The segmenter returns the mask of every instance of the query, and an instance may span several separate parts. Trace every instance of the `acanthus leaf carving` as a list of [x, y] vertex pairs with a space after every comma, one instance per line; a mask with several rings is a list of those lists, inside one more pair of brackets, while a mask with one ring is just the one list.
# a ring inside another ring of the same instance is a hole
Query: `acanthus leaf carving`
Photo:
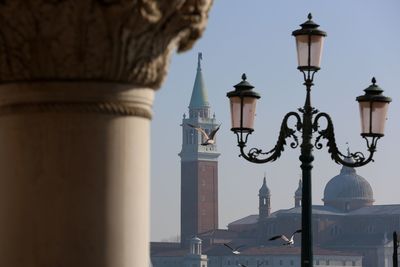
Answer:
[[180, 52], [189, 49], [200, 36], [204, 30], [212, 0], [174, 0], [168, 1], [146, 0], [44, 0], [36, 1], [15, 0], [11, 1], [2, 1], [0, 7], [0, 81], [4, 83], [26, 81], [41, 81], [84, 80], [126, 83], [144, 87], [159, 88], [165, 75], [171, 53], [175, 48]]

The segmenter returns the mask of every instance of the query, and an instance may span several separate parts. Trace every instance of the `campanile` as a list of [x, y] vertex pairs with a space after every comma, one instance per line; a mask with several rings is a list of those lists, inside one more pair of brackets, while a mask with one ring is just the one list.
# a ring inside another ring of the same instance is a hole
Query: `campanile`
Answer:
[[205, 146], [201, 145], [205, 140], [203, 135], [195, 129], [189, 126], [188, 124], [200, 127], [206, 132], [209, 133], [219, 125], [216, 120], [215, 115], [211, 116], [211, 112], [206, 89], [203, 78], [201, 66], [202, 54], [198, 53], [198, 58], [197, 71], [189, 106], [189, 116], [183, 115], [182, 124], [182, 149], [179, 155], [181, 159], [181, 242], [182, 246], [188, 245], [191, 238], [200, 233], [218, 228], [218, 160], [219, 154], [217, 150], [217, 143]]

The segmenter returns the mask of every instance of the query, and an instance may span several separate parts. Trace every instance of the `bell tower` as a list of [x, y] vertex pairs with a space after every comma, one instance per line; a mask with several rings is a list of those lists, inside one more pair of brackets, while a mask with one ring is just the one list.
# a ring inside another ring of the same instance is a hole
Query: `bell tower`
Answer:
[[198, 53], [197, 71], [192, 93], [189, 106], [189, 116], [183, 115], [182, 124], [182, 148], [179, 154], [181, 161], [181, 246], [187, 246], [192, 238], [198, 234], [203, 232], [218, 229], [218, 160], [219, 154], [217, 150], [217, 142], [206, 146], [201, 145], [206, 139], [200, 132], [189, 125], [200, 127], [208, 134], [219, 126], [214, 115], [212, 116], [201, 68], [202, 53]]
[[270, 216], [271, 208], [270, 200], [271, 194], [269, 189], [266, 184], [266, 175], [264, 175], [263, 183], [260, 189], [259, 190], [259, 195], [258, 193], [259, 199], [259, 221], [263, 221], [268, 217]]
[[302, 180], [300, 179], [298, 184], [298, 188], [296, 190], [294, 195], [295, 203], [295, 207], [301, 207], [302, 195]]

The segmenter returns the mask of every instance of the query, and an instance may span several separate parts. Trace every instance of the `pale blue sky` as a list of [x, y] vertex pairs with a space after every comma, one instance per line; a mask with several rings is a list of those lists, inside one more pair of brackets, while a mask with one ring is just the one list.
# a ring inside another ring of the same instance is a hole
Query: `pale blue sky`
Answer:
[[[304, 22], [308, 13], [312, 12], [314, 21], [328, 34], [325, 43], [320, 72], [316, 74], [312, 97], [313, 106], [330, 114], [334, 122], [337, 142], [343, 152], [346, 148], [346, 142], [350, 143], [351, 149], [366, 152], [364, 140], [360, 137], [358, 105], [355, 99], [370, 83], [371, 78], [375, 76], [385, 95], [392, 97], [393, 101], [390, 105], [385, 137], [379, 141], [375, 162], [356, 170], [369, 181], [374, 191], [375, 204], [400, 203], [399, 146], [400, 127], [400, 0], [341, 0], [329, 1], [303, 0], [299, 1], [231, 0], [216, 0], [211, 10], [208, 25], [204, 35], [191, 51], [173, 56], [166, 81], [156, 95], [152, 125], [151, 188], [151, 240], [159, 240], [177, 235], [180, 231], [180, 159], [178, 155], [181, 148], [181, 132], [180, 123], [189, 103], [195, 76], [198, 52], [203, 52], [202, 68], [212, 110], [222, 125], [218, 138], [218, 149], [221, 154], [219, 162], [219, 226], [224, 229], [229, 222], [258, 212], [258, 192], [265, 171], [267, 176], [267, 183], [272, 193], [271, 203], [273, 211], [294, 207], [293, 197], [300, 175], [299, 149], [286, 148], [279, 161], [261, 165], [252, 164], [239, 157], [235, 137], [230, 130], [229, 106], [226, 94], [240, 79], [242, 73], [246, 72], [248, 79], [262, 96], [258, 103], [255, 131], [250, 140], [250, 144], [263, 148], [272, 148], [276, 141], [281, 121], [285, 114], [303, 105], [305, 93], [301, 74], [297, 69], [295, 45], [291, 32]], [[329, 153], [325, 149], [314, 151], [313, 188], [313, 204], [322, 204], [323, 190], [329, 179], [338, 174], [341, 167], [330, 160]]]

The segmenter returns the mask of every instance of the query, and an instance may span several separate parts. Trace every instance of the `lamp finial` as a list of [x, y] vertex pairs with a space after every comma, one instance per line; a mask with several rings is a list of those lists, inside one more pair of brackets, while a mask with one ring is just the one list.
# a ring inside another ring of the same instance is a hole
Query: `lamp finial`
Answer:
[[372, 81], [373, 85], [377, 84], [376, 83], [376, 78], [374, 76], [371, 81]]
[[310, 13], [309, 12], [308, 16], [307, 16], [310, 21], [312, 18], [312, 14]]
[[242, 75], [242, 79], [244, 82], [247, 78], [246, 74], [244, 72]]

